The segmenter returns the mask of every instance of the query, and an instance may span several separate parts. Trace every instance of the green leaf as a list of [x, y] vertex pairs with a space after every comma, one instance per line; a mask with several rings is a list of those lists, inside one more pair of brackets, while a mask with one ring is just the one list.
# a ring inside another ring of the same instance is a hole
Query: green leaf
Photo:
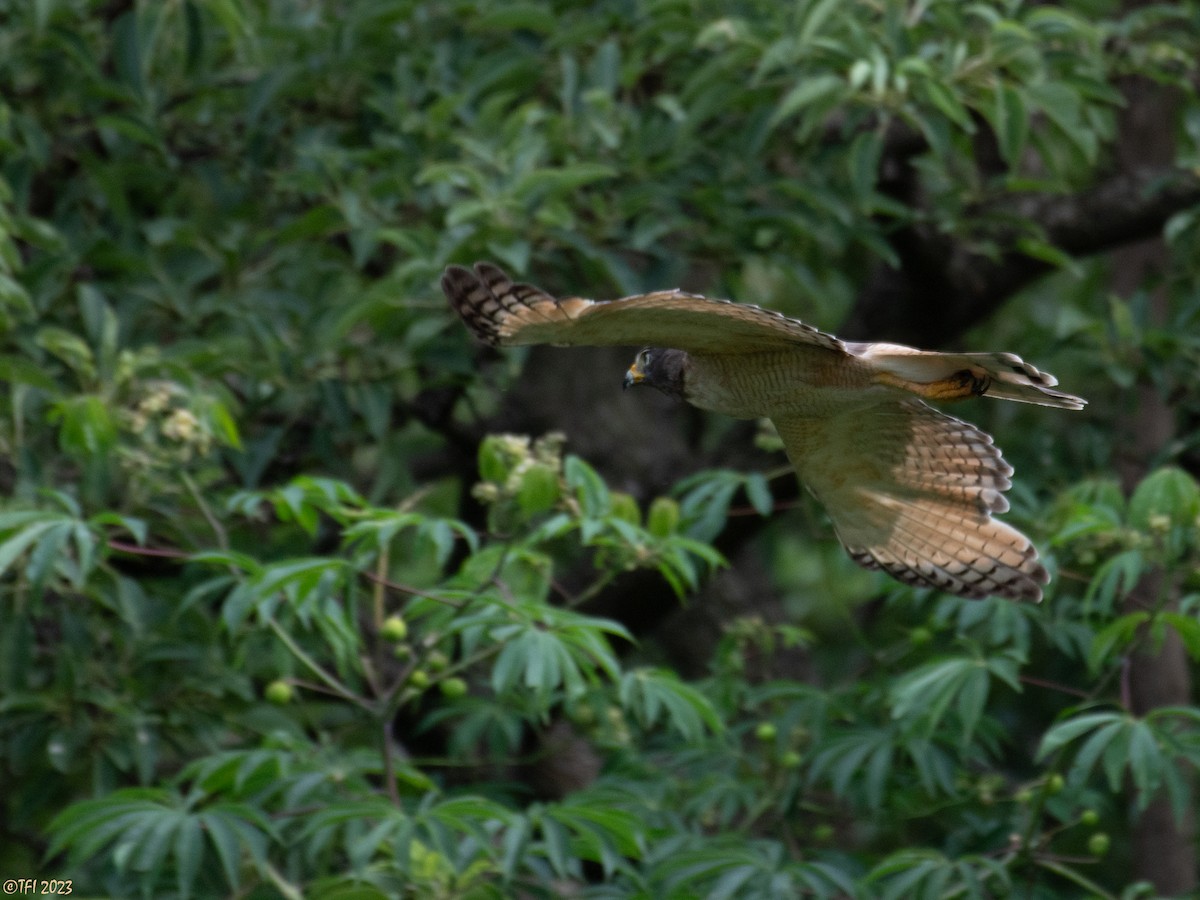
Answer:
[[33, 523], [6, 540], [0, 546], [0, 575], [8, 570], [19, 557], [23, 554], [48, 531], [60, 525], [64, 520], [56, 516], [51, 519]]
[[223, 444], [236, 450], [242, 450], [242, 445], [236, 421], [224, 403], [211, 399], [204, 406], [204, 411], [213, 432]]
[[1016, 248], [1019, 252], [1029, 257], [1069, 271], [1074, 275], [1082, 276], [1082, 269], [1074, 256], [1043, 239], [1039, 237], [1024, 236], [1017, 239]]
[[564, 478], [569, 489], [573, 490], [578, 501], [583, 515], [593, 517], [603, 516], [609, 512], [611, 500], [607, 486], [595, 470], [577, 456], [569, 455], [564, 460]]
[[[28, 292], [22, 284], [5, 272], [0, 271], [0, 307], [10, 309], [25, 315], [31, 315], [34, 311], [33, 304]], [[28, 363], [26, 368], [21, 371], [27, 383], [36, 383], [36, 377], [31, 374], [37, 368], [32, 363]], [[5, 376], [4, 380], [15, 380]], [[48, 387], [50, 385], [38, 385]]]
[[579, 163], [554, 169], [547, 168], [539, 169], [521, 176], [513, 185], [513, 194], [527, 204], [540, 202], [548, 195], [563, 195], [595, 182], [613, 178], [619, 172], [609, 165], [589, 163]]
[[469, 19], [468, 24], [473, 30], [486, 35], [492, 35], [498, 32], [524, 30], [542, 34], [550, 34], [554, 32], [557, 22], [552, 10], [541, 4], [516, 2], [489, 8], [480, 12]]
[[191, 893], [203, 861], [204, 837], [203, 825], [197, 816], [180, 813], [179, 823], [174, 842], [173, 851], [179, 890], [182, 897], [188, 897]]
[[545, 816], [562, 824], [571, 836], [575, 855], [599, 863], [607, 877], [624, 866], [622, 858], [637, 858], [641, 856], [640, 837], [644, 832], [644, 823], [634, 813], [615, 807], [602, 805], [582, 792], [572, 796], [568, 801], [547, 810]]
[[1150, 620], [1150, 614], [1145, 611], [1138, 611], [1118, 617], [1094, 635], [1088, 657], [1088, 667], [1093, 672], [1097, 672], [1106, 664], [1112, 662], [1111, 657], [1116, 653], [1123, 652], [1138, 634], [1142, 625]]
[[52, 417], [60, 423], [59, 444], [65, 452], [78, 456], [97, 456], [107, 454], [117, 444], [118, 430], [111, 406], [105, 399], [97, 395], [85, 394], [67, 398], [55, 404]]
[[263, 566], [256, 558], [246, 553], [223, 550], [205, 550], [188, 555], [189, 561], [229, 567], [244, 573], [254, 574], [263, 571]]
[[128, 11], [118, 16], [112, 26], [113, 36], [113, 54], [117, 72], [120, 77], [136, 96], [144, 95], [142, 44], [139, 23], [139, 17], [136, 11]]
[[674, 534], [678, 526], [680, 518], [680, 508], [678, 502], [671, 498], [665, 497], [656, 497], [651, 503], [646, 515], [647, 531], [652, 535], [659, 538], [666, 538]]
[[935, 78], [923, 79], [920, 83], [920, 89], [928, 99], [945, 117], [951, 121], [967, 134], [973, 134], [976, 127], [967, 108], [950, 88]]
[[709, 470], [689, 477], [676, 484], [674, 490], [681, 495], [680, 511], [688, 536], [702, 542], [711, 542], [724, 527], [731, 502], [743, 481], [742, 474], [728, 470]]
[[1158, 615], [1178, 635], [1188, 654], [1193, 660], [1200, 662], [1200, 621], [1195, 617], [1167, 611]]
[[94, 527], [103, 526], [113, 526], [127, 531], [139, 546], [145, 546], [148, 537], [149, 527], [146, 520], [113, 512], [102, 512], [88, 519], [88, 524]]
[[490, 636], [503, 646], [493, 666], [491, 681], [493, 689], [499, 694], [517, 687], [527, 688], [542, 702], [557, 690], [564, 690], [573, 697], [603, 672], [610, 679], [618, 679], [621, 667], [604, 634], [613, 634], [634, 641], [626, 629], [612, 621], [585, 616], [566, 610], [530, 604], [518, 611], [525, 614], [524, 621], [494, 627]]
[[840, 0], [811, 0], [800, 5], [801, 9], [796, 31], [797, 47], [798, 51], [814, 42], [825, 29], [826, 25], [842, 5]]
[[902, 676], [893, 686], [891, 692], [892, 717], [897, 720], [910, 719], [923, 725], [923, 734], [930, 735], [953, 703], [962, 725], [961, 742], [965, 744], [970, 738], [988, 697], [990, 680], [987, 665], [984, 661], [967, 657], [958, 657], [931, 662]]
[[1092, 713], [1070, 719], [1054, 726], [1045, 733], [1035, 758], [1040, 761], [1086, 733], [1102, 726], [1120, 722], [1124, 715], [1118, 712], [1106, 711], [1097, 713]]
[[1009, 165], [1015, 167], [1019, 164], [1024, 153], [1029, 130], [1029, 119], [1024, 98], [1017, 89], [998, 81], [994, 90], [989, 119], [995, 131], [1002, 156]]
[[273, 563], [267, 566], [255, 580], [254, 586], [257, 593], [261, 596], [270, 595], [288, 586], [297, 585], [306, 590], [310, 590], [326, 574], [342, 575], [347, 571], [345, 560], [327, 557], [311, 557]]
[[1109, 780], [1110, 790], [1114, 779], [1119, 780], [1126, 761], [1128, 738], [1128, 720], [1124, 717], [1118, 721], [1113, 721], [1096, 728], [1090, 736], [1080, 746], [1070, 773], [1078, 784], [1089, 777], [1101, 760]]
[[338, 208], [328, 202], [311, 207], [295, 217], [276, 231], [275, 237], [280, 243], [301, 242], [313, 238], [320, 238], [338, 233], [344, 227], [344, 220]]
[[1200, 487], [1191, 475], [1177, 467], [1164, 467], [1156, 470], [1148, 475], [1137, 485], [1129, 502], [1129, 520], [1132, 525], [1143, 531], [1151, 531], [1159, 527], [1160, 523], [1164, 526], [1194, 526], [1200, 513]]
[[879, 169], [883, 146], [882, 135], [876, 130], [864, 132], [856, 137], [850, 146], [848, 156], [851, 184], [859, 203], [868, 204], [875, 194], [875, 186], [879, 176]]
[[20, 356], [0, 355], [0, 381], [29, 385], [44, 391], [53, 392], [57, 389], [57, 384], [48, 372], [31, 360]]
[[1116, 554], [1101, 565], [1092, 578], [1084, 595], [1083, 602], [1085, 608], [1089, 608], [1096, 603], [1103, 609], [1111, 609], [1118, 599], [1130, 591], [1140, 578], [1146, 563], [1140, 550], [1132, 549]]
[[226, 815], [218, 811], [205, 811], [200, 814], [198, 819], [210, 843], [213, 847], [227, 882], [232, 889], [236, 891], [240, 885], [239, 870], [241, 841], [234, 829], [226, 819]]
[[746, 476], [745, 483], [745, 489], [751, 505], [758, 514], [764, 517], [770, 516], [774, 509], [774, 499], [767, 479], [762, 473], [751, 473]]
[[502, 483], [506, 481], [511, 467], [509, 454], [505, 452], [505, 446], [499, 436], [489, 436], [479, 445], [478, 456], [478, 468], [482, 479], [491, 482]]
[[[66, 546], [76, 529], [76, 523], [61, 522], [49, 529], [37, 542], [30, 553], [26, 571], [34, 590], [40, 590], [45, 584], [52, 571], [56, 569], [64, 575], [74, 587], [81, 588], [84, 580], [85, 566], [74, 566]], [[84, 545], [87, 546], [86, 537], [90, 534], [84, 526]], [[0, 556], [4, 548], [0, 546]]]
[[855, 728], [835, 736], [822, 743], [815, 752], [809, 768], [809, 778], [814, 782], [827, 779], [834, 793], [843, 797], [849, 796], [850, 785], [861, 781], [866, 804], [876, 809], [882, 802], [888, 779], [892, 770], [897, 738], [895, 731], [889, 728]]
[[[1162, 781], [1162, 771], [1168, 764], [1154, 735], [1149, 724], [1143, 720], [1131, 723], [1130, 729], [1127, 764], [1135, 785], [1141, 795], [1139, 806], [1144, 809]], [[1114, 790], [1119, 789], [1119, 780], [1114, 786]], [[1110, 784], [1114, 780], [1110, 776]]]
[[561, 492], [558, 471], [549, 465], [534, 463], [523, 471], [517, 493], [517, 502], [524, 514], [533, 515], [547, 511], [553, 508], [559, 500]]
[[844, 94], [846, 90], [845, 79], [831, 73], [813, 76], [807, 76], [796, 84], [779, 102], [768, 121], [768, 127], [773, 129], [786, 119], [809, 106], [825, 107], [823, 101], [833, 101], [836, 95]]
[[138, 116], [125, 114], [110, 114], [97, 117], [97, 127], [111, 131], [145, 147], [156, 150], [162, 148], [162, 140], [151, 124]]
[[722, 722], [715, 708], [702, 693], [682, 682], [676, 674], [668, 670], [643, 668], [625, 673], [620, 682], [619, 695], [622, 705], [633, 714], [644, 727], [652, 727], [665, 715], [669, 725], [688, 741], [699, 741], [707, 730], [714, 733], [722, 730]]

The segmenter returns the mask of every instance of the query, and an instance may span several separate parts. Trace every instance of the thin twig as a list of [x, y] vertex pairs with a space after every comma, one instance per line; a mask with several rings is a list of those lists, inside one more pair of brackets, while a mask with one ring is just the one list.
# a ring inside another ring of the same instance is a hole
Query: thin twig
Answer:
[[108, 539], [105, 544], [112, 550], [132, 555], [178, 559], [186, 559], [190, 557], [189, 553], [180, 550], [169, 548], [159, 548], [143, 547], [114, 539]]
[[1023, 675], [1018, 678], [1020, 682], [1046, 688], [1070, 695], [1086, 699], [1091, 699], [1091, 694], [1085, 691], [1067, 686], [1053, 681], [1032, 676]]
[[433, 594], [418, 588], [391, 580], [376, 573], [365, 571], [359, 571], [360, 576], [376, 584], [395, 591], [419, 597], [443, 604], [455, 609], [460, 610], [466, 606], [465, 602], [454, 600]]
[[230, 548], [227, 532], [212, 512], [192, 478], [185, 472], [181, 472], [181, 478], [213, 532], [221, 550], [228, 552]]
[[272, 617], [268, 617], [266, 621], [275, 634], [300, 661], [322, 681], [338, 696], [353, 703], [373, 714], [377, 711], [372, 705], [343, 686], [340, 681], [304, 651], [279, 623]]

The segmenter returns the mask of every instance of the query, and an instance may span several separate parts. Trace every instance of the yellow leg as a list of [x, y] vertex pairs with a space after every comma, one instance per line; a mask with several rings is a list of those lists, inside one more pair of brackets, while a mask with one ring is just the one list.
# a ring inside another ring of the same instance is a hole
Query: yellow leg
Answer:
[[907, 391], [926, 399], [941, 401], [962, 399], [985, 394], [993, 381], [986, 372], [962, 369], [945, 378], [932, 382], [914, 382], [887, 372], [879, 372], [873, 377], [876, 382]]

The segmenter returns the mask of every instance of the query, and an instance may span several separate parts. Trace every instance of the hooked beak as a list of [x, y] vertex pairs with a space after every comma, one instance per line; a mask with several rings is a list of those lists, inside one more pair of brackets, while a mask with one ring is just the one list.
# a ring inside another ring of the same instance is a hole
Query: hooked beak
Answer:
[[623, 389], [627, 390], [631, 387], [641, 384], [645, 379], [645, 373], [636, 360], [631, 366], [630, 366], [625, 375], [623, 383]]

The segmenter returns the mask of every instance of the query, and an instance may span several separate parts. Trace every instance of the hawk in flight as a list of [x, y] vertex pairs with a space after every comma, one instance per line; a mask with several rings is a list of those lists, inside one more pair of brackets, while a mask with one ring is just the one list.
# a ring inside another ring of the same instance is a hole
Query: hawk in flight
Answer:
[[905, 583], [971, 598], [992, 596], [1039, 601], [1049, 577], [1028, 537], [992, 516], [1009, 509], [1005, 496], [1012, 472], [989, 435], [970, 424], [939, 412], [923, 401], [985, 396], [1067, 409], [1082, 409], [1085, 400], [1053, 389], [1057, 380], [1010, 353], [940, 353], [889, 343], [843, 341], [802, 322], [759, 307], [669, 290], [606, 301], [553, 297], [532, 285], [515, 283], [500, 268], [480, 262], [471, 269], [451, 265], [442, 276], [442, 288], [453, 308], [477, 337], [490, 345], [644, 345], [626, 374], [625, 385], [649, 385], [701, 408], [740, 418], [770, 418], [801, 481], [827, 510], [838, 536], [853, 560], [864, 567], [881, 569]]

